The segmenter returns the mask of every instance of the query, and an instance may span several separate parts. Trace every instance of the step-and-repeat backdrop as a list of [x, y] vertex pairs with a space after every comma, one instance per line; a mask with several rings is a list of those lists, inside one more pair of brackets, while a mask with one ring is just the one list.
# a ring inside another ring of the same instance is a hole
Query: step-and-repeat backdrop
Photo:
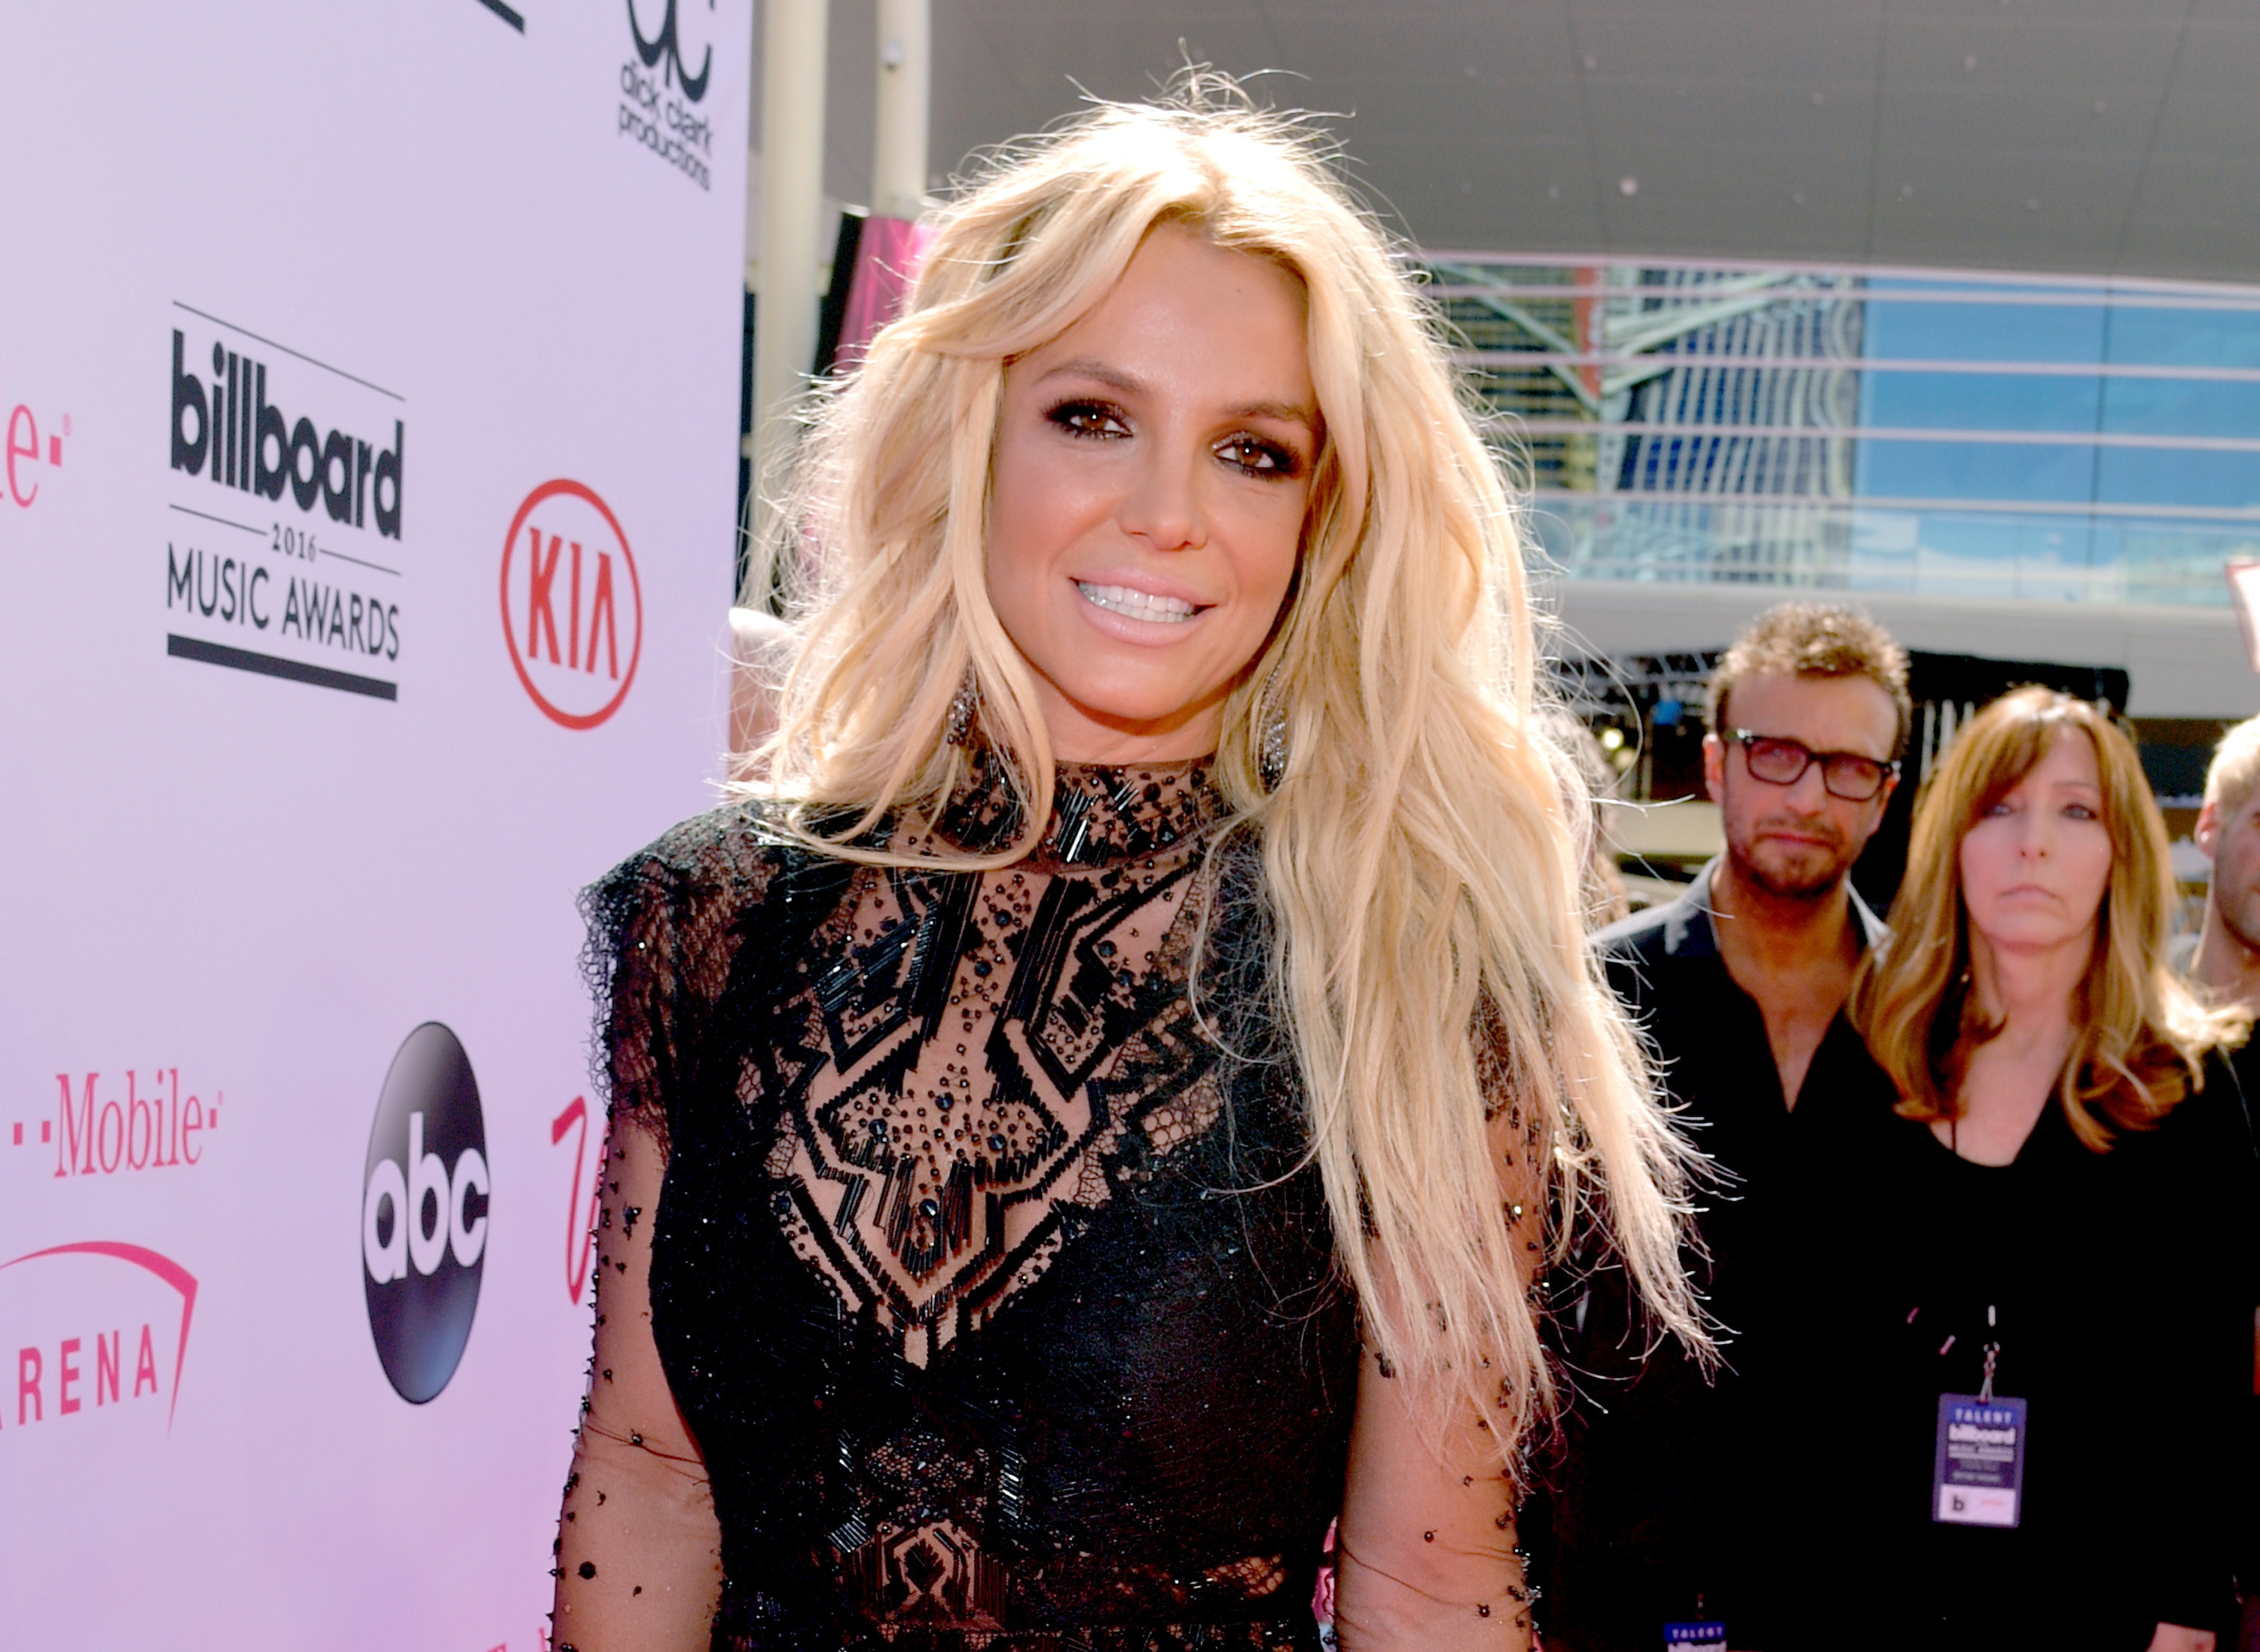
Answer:
[[386, 4], [215, 2], [11, 7], [0, 35], [0, 1639], [10, 1648], [206, 1648], [533, 1652], [542, 1644], [554, 1526], [588, 1349], [586, 1225], [600, 1144], [575, 891], [677, 819], [709, 805], [721, 740], [734, 487], [750, 0], [418, 0]]

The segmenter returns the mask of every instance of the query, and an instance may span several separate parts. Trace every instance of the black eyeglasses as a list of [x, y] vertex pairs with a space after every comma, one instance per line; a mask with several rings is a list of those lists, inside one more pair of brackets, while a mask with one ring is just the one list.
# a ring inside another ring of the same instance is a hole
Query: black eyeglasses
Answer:
[[1843, 800], [1863, 802], [1874, 799], [1889, 778], [1899, 774], [1900, 765], [1849, 752], [1816, 752], [1797, 741], [1740, 728], [1730, 731], [1730, 738], [1742, 746], [1749, 772], [1759, 781], [1783, 786], [1794, 785], [1816, 762], [1821, 766], [1824, 788], [1828, 793]]

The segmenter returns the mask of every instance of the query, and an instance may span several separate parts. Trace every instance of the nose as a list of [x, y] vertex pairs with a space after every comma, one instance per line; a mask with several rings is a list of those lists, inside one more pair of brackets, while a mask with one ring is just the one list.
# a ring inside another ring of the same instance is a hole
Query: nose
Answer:
[[1206, 544], [1209, 526], [1202, 489], [1201, 454], [1181, 451], [1191, 444], [1155, 440], [1146, 444], [1116, 511], [1117, 524], [1125, 533], [1160, 551], [1197, 550]]
[[1808, 764], [1804, 772], [1786, 790], [1785, 805], [1793, 812], [1806, 815], [1819, 814], [1827, 807], [1830, 795], [1826, 790], [1823, 765], [1816, 761]]

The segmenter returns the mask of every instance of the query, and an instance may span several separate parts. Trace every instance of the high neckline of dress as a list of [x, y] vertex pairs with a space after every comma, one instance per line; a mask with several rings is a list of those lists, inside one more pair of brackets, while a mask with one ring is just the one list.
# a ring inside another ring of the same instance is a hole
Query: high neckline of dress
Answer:
[[[1044, 833], [1029, 858], [1039, 867], [1101, 869], [1165, 853], [1199, 840], [1228, 810], [1213, 781], [1214, 759], [1203, 758], [1117, 764], [1057, 762], [1051, 806]], [[944, 835], [969, 847], [1007, 840], [1019, 828], [1019, 807], [1004, 768], [984, 749], [975, 757], [966, 786], [949, 812]]]

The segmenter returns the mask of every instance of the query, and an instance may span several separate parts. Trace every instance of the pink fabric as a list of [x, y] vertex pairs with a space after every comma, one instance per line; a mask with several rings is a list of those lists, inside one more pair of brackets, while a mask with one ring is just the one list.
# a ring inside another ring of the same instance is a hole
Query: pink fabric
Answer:
[[924, 223], [874, 216], [866, 219], [857, 247], [851, 282], [834, 361], [836, 368], [848, 368], [860, 361], [877, 332], [898, 313], [916, 279], [919, 267], [933, 236], [930, 225]]

